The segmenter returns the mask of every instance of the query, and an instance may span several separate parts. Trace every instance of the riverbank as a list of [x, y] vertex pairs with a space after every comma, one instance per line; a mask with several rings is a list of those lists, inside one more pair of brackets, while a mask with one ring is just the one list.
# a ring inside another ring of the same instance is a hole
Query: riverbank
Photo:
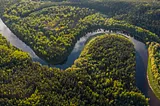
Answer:
[[[75, 105], [80, 105], [84, 106], [88, 105], [111, 106], [115, 105], [116, 106], [130, 105], [135, 106], [148, 106], [148, 100], [138, 89], [135, 84], [135, 63], [136, 65], [135, 56], [135, 51], [134, 46], [131, 41], [124, 37], [113, 34], [111, 36], [106, 34], [105, 36], [99, 36], [89, 42], [85, 47], [80, 56], [72, 66], [72, 67], [64, 71], [57, 68], [47, 67], [31, 61], [26, 61], [25, 55], [19, 55], [23, 53], [27, 54], [20, 50], [11, 49], [14, 46], [8, 44], [7, 40], [2, 39], [1, 42], [2, 43], [0, 51], [0, 56], [2, 60], [0, 64], [2, 69], [2, 73], [0, 74], [1, 82], [0, 86], [1, 90], [0, 95], [3, 95], [0, 99], [0, 105], [4, 106], [9, 105], [45, 105], [56, 104], [57, 106], [66, 105], [72, 105], [71, 102]], [[121, 97], [118, 100], [117, 97]], [[113, 98], [110, 99], [111, 95]], [[75, 102], [74, 100], [79, 101]]]
[[160, 101], [160, 87], [154, 77], [151, 71], [151, 60], [149, 56], [148, 61], [148, 65], [147, 72], [147, 76], [148, 84], [151, 89], [154, 93], [154, 94]]
[[[79, 57], [79, 55], [83, 49], [84, 45], [85, 46], [87, 39], [89, 39], [89, 38], [94, 36], [98, 33], [103, 33], [108, 31], [106, 30], [107, 31], [103, 30], [104, 31], [100, 30], [97, 30], [95, 31], [96, 30], [92, 31], [92, 33], [83, 34], [83, 37], [80, 37], [75, 45], [73, 50], [72, 51], [72, 52], [68, 57], [67, 61], [69, 62], [67, 64], [67, 62], [65, 63], [61, 65], [57, 65], [54, 67], [57, 67], [61, 69], [66, 69], [66, 67], [70, 67], [74, 62], [77, 57]], [[28, 46], [13, 34], [3, 22], [1, 22], [0, 27], [1, 32], [5, 34], [4, 35], [10, 43], [22, 50], [26, 52], [30, 53], [34, 56], [32, 56], [33, 61], [35, 60], [41, 63], [42, 65], [42, 62], [41, 62], [39, 57], [37, 56], [35, 56], [35, 54], [31, 48], [30, 49], [26, 49], [30, 46]], [[131, 39], [135, 46], [136, 51], [140, 53], [141, 55], [139, 56], [143, 56], [144, 59], [143, 60], [145, 61], [148, 55], [143, 55], [145, 54], [147, 50], [146, 49], [145, 44], [144, 44], [137, 40], [131, 37]], [[146, 63], [143, 62], [139, 60], [142, 58], [140, 58], [135, 62], [139, 61], [140, 61], [140, 65], [136, 68], [136, 73], [139, 72], [139, 76], [137, 77], [140, 78], [135, 80], [138, 82], [139, 82], [146, 78], [146, 75], [147, 74], [143, 75], [145, 70], [146, 73], [146, 69], [142, 69], [142, 71], [139, 67], [143, 66], [141, 65]], [[154, 99], [152, 99], [153, 104], [155, 101], [155, 99], [156, 98], [152, 96], [153, 92], [150, 90], [148, 90], [148, 86], [147, 84], [145, 88], [143, 85], [143, 81], [142, 83], [138, 83], [138, 86], [141, 86], [139, 87], [143, 89], [139, 89], [143, 92], [146, 90], [151, 93], [151, 97], [150, 95], [149, 98], [154, 98]], [[110, 33], [113, 33], [111, 30]], [[154, 106], [156, 105], [152, 105], [150, 106]], [[120, 34], [124, 35], [123, 33]], [[118, 33], [119, 35], [119, 32]]]

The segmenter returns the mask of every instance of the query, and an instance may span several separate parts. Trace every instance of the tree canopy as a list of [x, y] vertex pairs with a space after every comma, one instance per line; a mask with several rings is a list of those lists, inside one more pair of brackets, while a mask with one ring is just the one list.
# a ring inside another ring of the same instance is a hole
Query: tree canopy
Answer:
[[59, 69], [55, 68], [50, 68], [46, 66], [42, 66], [38, 63], [32, 62], [27, 53], [21, 51], [12, 46], [2, 37], [0, 39], [1, 42], [3, 42], [0, 46], [0, 52], [1, 56], [5, 56], [1, 59], [0, 66], [0, 101], [0, 105], [37, 105], [35, 106], [44, 105], [55, 105], [59, 106], [63, 105], [94, 106], [92, 105], [125, 106], [133, 105], [140, 106], [148, 106], [148, 99], [146, 99], [144, 95], [142, 95], [135, 85], [135, 52], [133, 44], [126, 38], [119, 35], [104, 35], [95, 38], [88, 42], [86, 46], [80, 56], [75, 62], [73, 66], [63, 71]]

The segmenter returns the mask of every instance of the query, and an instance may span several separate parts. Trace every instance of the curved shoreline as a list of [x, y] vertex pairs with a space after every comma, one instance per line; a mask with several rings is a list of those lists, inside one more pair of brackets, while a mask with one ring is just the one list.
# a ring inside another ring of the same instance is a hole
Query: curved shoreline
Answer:
[[[160, 101], [160, 97], [158, 95], [157, 97], [156, 91], [158, 91], [154, 89], [152, 84], [151, 83], [152, 81], [149, 76], [151, 75], [152, 78], [153, 76], [152, 75], [150, 65], [151, 67], [150, 57], [148, 57], [148, 61], [147, 74], [146, 76], [147, 78], [149, 89], [151, 89], [153, 93], [153, 94], [156, 98], [156, 101]], [[159, 102], [155, 102], [154, 104], [153, 102], [153, 106], [159, 105], [158, 106], [160, 105], [160, 103]]]
[[[81, 43], [81, 42], [79, 42], [79, 45], [82, 47], [81, 49], [78, 49], [81, 54], [81, 51], [83, 48], [82, 45], [84, 46], [85, 44], [86, 41], [88, 41], [86, 40], [93, 36], [95, 36], [95, 33], [103, 33], [101, 32], [105, 33], [105, 31], [106, 30], [101, 31], [103, 30], [100, 31], [99, 29], [99, 32], [95, 32], [89, 33], [88, 34], [91, 34], [87, 36], [87, 34], [84, 36], [80, 38], [77, 42], [79, 41], [81, 41], [82, 38], [82, 42], [83, 41], [84, 45], [82, 44]], [[34, 58], [34, 56], [31, 56], [33, 61], [35, 61], [39, 62], [43, 65], [43, 64], [39, 61], [41, 60], [44, 61], [36, 55], [33, 50], [28, 46], [30, 48], [30, 49], [27, 50], [32, 50], [33, 52], [37, 57]], [[12, 35], [8, 36], [12, 38], [10, 38], [6, 39], [10, 42], [14, 43], [13, 41], [11, 41], [13, 36], [14, 36], [16, 37], [12, 39], [17, 39], [21, 40], [19, 38], [12, 34], [11, 33], [13, 32], [9, 33]], [[115, 32], [118, 34], [124, 35], [128, 37], [127, 34], [124, 34], [120, 32]], [[131, 37], [129, 38], [136, 41], [132, 41], [132, 43], [138, 41]], [[72, 58], [72, 53], [73, 51], [73, 54], [75, 49], [73, 49], [70, 55], [68, 57], [71, 55]], [[106, 32], [110, 33], [114, 33], [111, 31], [112, 32], [107, 31]], [[27, 48], [27, 45], [23, 46], [21, 46], [25, 48], [26, 46]], [[74, 47], [75, 48], [76, 48], [76, 44], [78, 44], [78, 43], [76, 43]], [[22, 48], [18, 47], [18, 48], [22, 50]], [[49, 64], [44, 64], [44, 65], [48, 65]], [[21, 41], [21, 43], [25, 43], [23, 42]], [[70, 63], [71, 65], [74, 63]], [[16, 46], [17, 48], [17, 45], [13, 45]], [[69, 60], [71, 59], [66, 59]], [[57, 67], [59, 66], [54, 66]], [[137, 73], [137, 68], [136, 71]], [[84, 37], [85, 39], [83, 39]], [[17, 43], [16, 41], [15, 44], [16, 43]], [[19, 44], [18, 46], [20, 46]], [[23, 51], [25, 51], [24, 49]], [[73, 60], [72, 62], [74, 62]], [[141, 90], [143, 90], [142, 88]], [[6, 35], [5, 36], [6, 38]], [[85, 40], [85, 42], [84, 41]]]

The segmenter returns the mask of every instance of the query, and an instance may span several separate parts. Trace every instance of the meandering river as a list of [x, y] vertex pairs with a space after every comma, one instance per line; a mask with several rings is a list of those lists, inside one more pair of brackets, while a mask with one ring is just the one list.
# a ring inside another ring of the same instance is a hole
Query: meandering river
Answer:
[[[142, 42], [138, 41], [135, 39], [131, 37], [127, 37], [133, 42], [136, 52], [136, 84], [137, 86], [142, 92], [145, 96], [150, 98], [150, 106], [160, 106], [160, 102], [156, 97], [150, 88], [148, 84], [147, 77], [147, 70], [148, 58], [148, 54], [146, 46]], [[43, 65], [47, 65], [47, 63], [37, 56], [32, 49], [23, 42], [12, 33], [9, 28], [5, 25], [1, 19], [0, 20], [0, 33], [14, 46], [24, 51], [24, 52], [28, 52], [31, 57], [33, 61], [39, 62]], [[62, 69], [65, 69], [71, 66], [77, 58], [78, 58], [86, 43], [89, 38], [98, 34], [99, 33], [110, 33], [107, 31], [105, 31], [101, 29], [98, 30], [94, 32], [90, 33], [89, 33], [82, 37], [77, 42], [74, 47], [74, 48], [71, 53], [68, 57], [64, 64], [59, 65], [54, 66]], [[127, 35], [123, 34], [121, 34], [125, 36]]]

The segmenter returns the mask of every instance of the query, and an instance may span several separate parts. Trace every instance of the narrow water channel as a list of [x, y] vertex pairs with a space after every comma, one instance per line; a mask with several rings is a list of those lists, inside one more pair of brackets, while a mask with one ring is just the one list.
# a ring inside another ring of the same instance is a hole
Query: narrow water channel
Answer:
[[[146, 46], [142, 42], [138, 41], [131, 37], [128, 37], [133, 43], [135, 47], [136, 53], [136, 84], [137, 86], [142, 92], [145, 96], [150, 98], [150, 106], [160, 106], [160, 102], [153, 93], [148, 85], [148, 83], [146, 77], [147, 77], [146, 75], [148, 60], [148, 54]], [[47, 63], [38, 57], [30, 47], [28, 46], [13, 34], [8, 27], [4, 24], [2, 20], [0, 18], [0, 33], [14, 46], [24, 51], [24, 52], [28, 52], [31, 57], [33, 61], [39, 62], [43, 65], [47, 65]], [[74, 62], [79, 56], [85, 45], [85, 44], [90, 37], [94, 36], [99, 33], [108, 33], [107, 31], [101, 30], [97, 30], [97, 31], [90, 33], [86, 34], [85, 36], [81, 37], [79, 41], [77, 41], [73, 50], [66, 61], [66, 62], [60, 65], [56, 65], [56, 67], [63, 69], [65, 69], [71, 66]], [[121, 34], [125, 36], [127, 35]]]
[[15, 35], [11, 32], [9, 28], [5, 25], [1, 19], [0, 20], [0, 32], [7, 40], [8, 41], [14, 46], [18, 48], [19, 49], [20, 49], [25, 52], [28, 52], [33, 61], [39, 62], [43, 64], [44, 66], [46, 64], [47, 65], [44, 61], [37, 56], [32, 49], [23, 42]]

